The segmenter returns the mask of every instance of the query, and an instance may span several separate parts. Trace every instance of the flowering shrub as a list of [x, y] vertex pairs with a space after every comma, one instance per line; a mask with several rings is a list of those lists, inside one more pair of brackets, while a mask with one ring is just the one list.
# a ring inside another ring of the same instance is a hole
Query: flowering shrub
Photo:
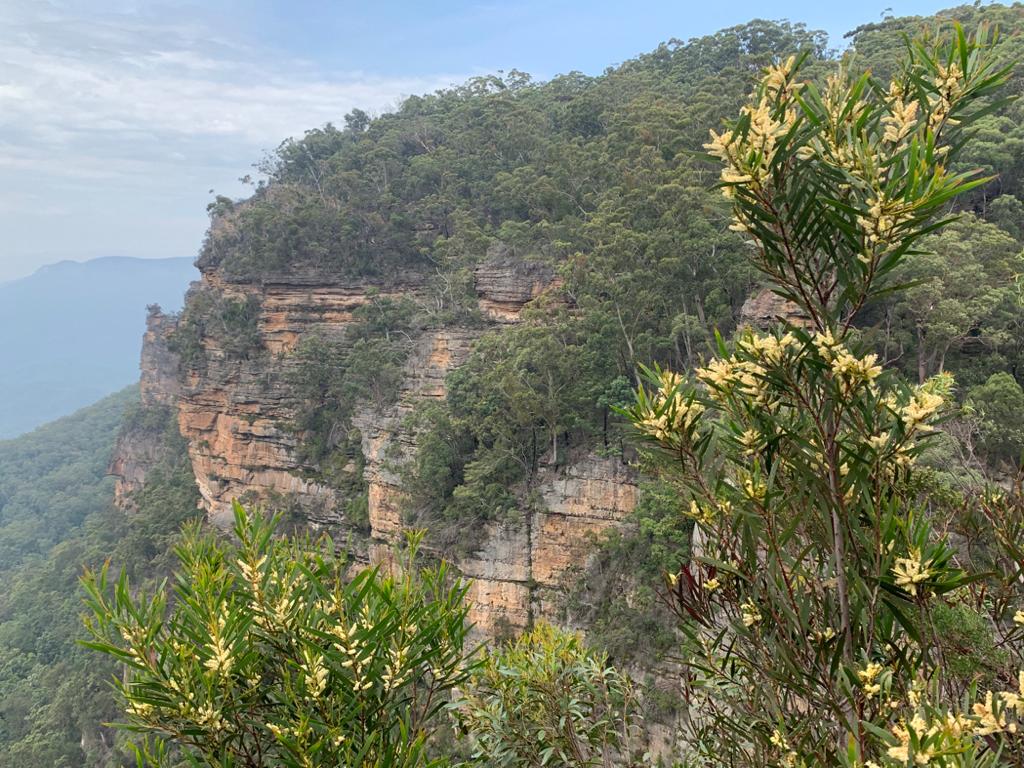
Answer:
[[[1001, 583], [1002, 607], [995, 611], [976, 590], [981, 577], [934, 523], [928, 501], [912, 482], [915, 461], [950, 401], [954, 383], [947, 374], [909, 388], [858, 346], [852, 323], [857, 312], [875, 297], [897, 288], [886, 278], [921, 237], [946, 223], [938, 219], [953, 198], [986, 180], [950, 170], [967, 126], [982, 112], [1005, 75], [988, 64], [984, 32], [970, 40], [958, 27], [951, 40], [913, 45], [905, 71], [888, 86], [839, 70], [821, 90], [797, 78], [801, 60], [794, 57], [770, 68], [734, 127], [711, 136], [707, 151], [722, 162], [721, 187], [733, 207], [734, 229], [749, 234], [753, 260], [778, 294], [797, 305], [807, 322], [765, 334], [744, 331], [730, 348], [719, 338], [717, 355], [690, 380], [656, 367], [626, 413], [674, 467], [694, 528], [692, 561], [666, 580], [686, 636], [688, 706], [686, 758], [690, 765], [798, 766], [1021, 765], [1024, 758], [1024, 682], [1021, 629], [1009, 618], [1024, 607], [1016, 570], [987, 578]], [[995, 670], [996, 689], [951, 695], [932, 611], [940, 601], [986, 610], [1013, 667]]]
[[637, 701], [631, 680], [608, 665], [606, 657], [588, 649], [577, 635], [542, 623], [507, 647], [487, 656], [481, 668], [473, 676], [456, 711], [461, 725], [471, 736], [475, 755], [484, 765], [507, 768], [527, 768], [548, 765], [582, 768], [613, 765], [622, 766], [639, 765], [630, 752], [639, 745]]
[[173, 764], [175, 748], [193, 764], [213, 766], [420, 766], [433, 764], [425, 754], [425, 740], [436, 725], [434, 716], [449, 702], [451, 690], [465, 681], [472, 668], [464, 651], [466, 628], [465, 587], [451, 584], [446, 566], [417, 570], [414, 563], [417, 541], [414, 537], [397, 576], [367, 568], [348, 578], [346, 559], [335, 555], [331, 542], [291, 541], [274, 536], [276, 520], [264, 520], [235, 505], [237, 546], [190, 528], [178, 553], [181, 563], [170, 610], [163, 589], [151, 598], [134, 597], [125, 576], [110, 586], [106, 569], [83, 577], [91, 617], [86, 621], [93, 638], [87, 645], [119, 660], [127, 671], [117, 684], [126, 704], [127, 729], [146, 737], [138, 748], [140, 759], [154, 766]]

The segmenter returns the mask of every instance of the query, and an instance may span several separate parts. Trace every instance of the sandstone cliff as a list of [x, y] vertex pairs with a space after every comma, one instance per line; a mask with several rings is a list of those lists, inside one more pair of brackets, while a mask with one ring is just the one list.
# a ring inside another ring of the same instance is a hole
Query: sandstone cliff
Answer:
[[[233, 499], [291, 505], [312, 525], [343, 534], [355, 532], [359, 523], [347, 519], [344, 497], [297, 458], [297, 436], [288, 428], [295, 406], [291, 391], [297, 364], [294, 352], [306, 337], [343, 341], [357, 308], [383, 296], [422, 299], [426, 280], [415, 275], [386, 283], [331, 281], [320, 276], [280, 275], [249, 282], [228, 279], [209, 266], [188, 300], [197, 303], [201, 295], [254, 303], [258, 308], [255, 324], [259, 347], [245, 356], [234, 354], [211, 333], [202, 337], [202, 366], [183, 365], [167, 344], [174, 321], [158, 312], [151, 313], [144, 342], [142, 372], [144, 402], [153, 408], [174, 408], [181, 435], [187, 440], [190, 460], [204, 508], [213, 523], [227, 523]], [[530, 504], [486, 528], [480, 548], [456, 562], [462, 572], [471, 579], [472, 619], [486, 636], [522, 629], [537, 617], [560, 619], [560, 597], [569, 578], [584, 566], [595, 536], [629, 516], [637, 501], [636, 481], [621, 460], [583, 454], [562, 468], [542, 470]], [[444, 397], [446, 375], [465, 360], [482, 334], [519, 322], [524, 307], [539, 296], [558, 290], [556, 278], [548, 267], [513, 257], [507, 250], [494, 249], [473, 274], [482, 323], [418, 330], [412, 342], [396, 403], [380, 409], [368, 403], [357, 405], [352, 421], [360, 433], [369, 522], [354, 539], [369, 562], [386, 557], [404, 529], [401, 466], [415, 455], [417, 436], [407, 417], [422, 400]], [[131, 492], [143, 483], [152, 450], [140, 434], [123, 437], [110, 471], [118, 477], [118, 499], [127, 508]]]
[[143, 487], [148, 472], [164, 458], [168, 444], [164, 438], [167, 428], [177, 419], [177, 405], [180, 392], [180, 360], [169, 348], [168, 339], [175, 326], [174, 318], [163, 313], [158, 305], [151, 305], [148, 310], [140, 363], [140, 406], [138, 410], [128, 414], [116, 441], [107, 472], [115, 478], [114, 501], [119, 508], [129, 511], [133, 509], [132, 495]]
[[786, 323], [799, 327], [811, 327], [811, 321], [806, 312], [794, 303], [783, 298], [768, 289], [763, 289], [752, 294], [741, 306], [739, 318], [741, 325], [747, 325], [763, 331], [774, 327], [781, 323]]

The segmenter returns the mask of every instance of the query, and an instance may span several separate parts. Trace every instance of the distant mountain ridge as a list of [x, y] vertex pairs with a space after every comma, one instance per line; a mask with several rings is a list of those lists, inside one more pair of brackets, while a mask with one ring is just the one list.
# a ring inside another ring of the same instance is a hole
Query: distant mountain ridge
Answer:
[[28, 277], [0, 283], [0, 439], [12, 437], [74, 411], [137, 380], [140, 342], [148, 304], [160, 304], [166, 311], [178, 311], [189, 282], [198, 277], [190, 258], [147, 259], [127, 257], [107, 257], [81, 262], [63, 261], [43, 267]]

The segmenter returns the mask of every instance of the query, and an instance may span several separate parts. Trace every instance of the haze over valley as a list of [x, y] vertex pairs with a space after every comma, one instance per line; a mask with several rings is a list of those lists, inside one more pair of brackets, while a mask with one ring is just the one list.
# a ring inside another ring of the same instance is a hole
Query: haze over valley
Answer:
[[169, 312], [180, 309], [188, 283], [198, 277], [191, 258], [151, 259], [112, 257], [82, 262], [65, 261], [40, 268], [30, 276], [0, 284], [0, 424], [0, 439], [10, 438], [83, 407], [136, 381], [147, 304], [158, 304]]

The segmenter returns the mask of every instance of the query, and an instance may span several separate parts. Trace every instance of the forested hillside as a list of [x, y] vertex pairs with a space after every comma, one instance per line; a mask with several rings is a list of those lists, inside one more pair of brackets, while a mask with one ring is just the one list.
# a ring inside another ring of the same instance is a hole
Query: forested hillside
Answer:
[[[138, 391], [133, 387], [14, 440], [0, 441], [0, 574], [5, 588], [0, 593], [0, 765], [43, 767], [118, 764], [115, 733], [101, 725], [119, 716], [108, 689], [115, 665], [101, 663], [76, 642], [81, 636], [81, 600], [77, 586], [84, 566], [96, 567], [110, 557], [142, 583], [164, 572], [172, 560], [168, 549], [183, 521], [195, 515], [195, 491], [191, 473], [183, 461], [177, 430], [168, 434], [167, 441], [178, 449], [154, 475], [136, 516], [129, 519], [112, 504], [113, 481], [106, 474], [117, 434], [138, 418]], [[159, 432], [173, 424], [150, 425]]]
[[[476, 310], [470, 271], [497, 242], [516, 258], [550, 263], [563, 279], [560, 300], [536, 312], [533, 320], [479, 344], [470, 364], [456, 374], [445, 407], [427, 414], [449, 455], [421, 451], [418, 510], [428, 516], [490, 515], [502, 507], [502, 492], [536, 468], [540, 439], [558, 464], [562, 449], [597, 439], [608, 442], [608, 405], [618, 403], [640, 360], [690, 369], [706, 354], [713, 330], [730, 333], [742, 304], [759, 284], [713, 186], [714, 174], [699, 154], [710, 130], [738, 109], [759, 69], [788, 51], [810, 51], [804, 77], [817, 77], [832, 60], [824, 36], [794, 24], [756, 22], [688, 42], [672, 42], [595, 78], [572, 73], [541, 84], [520, 73], [476, 79], [449, 91], [407, 99], [396, 112], [373, 120], [354, 111], [342, 129], [328, 126], [282, 146], [265, 169], [270, 176], [249, 200], [217, 202], [199, 263], [246, 279], [280, 272], [381, 277], [424, 273], [433, 288], [429, 303], [382, 312], [366, 328], [357, 366], [392, 368], [403, 352], [403, 328], [450, 323]], [[952, 369], [965, 390], [999, 371], [1018, 371], [1022, 316], [1013, 277], [1020, 272], [1022, 105], [1015, 101], [984, 120], [962, 163], [996, 176], [962, 202], [966, 215], [956, 230], [926, 244], [934, 252], [907, 263], [905, 278], [923, 284], [897, 301], [871, 307], [858, 322], [874, 336], [885, 360], [915, 379]], [[851, 36], [850, 65], [887, 78], [904, 47], [904, 38], [937, 20], [899, 19], [862, 27]], [[190, 360], [203, 327], [245, 349], [245, 313], [197, 301], [187, 310], [178, 343]], [[1004, 62], [1020, 61], [1024, 7], [964, 7], [939, 15], [972, 26], [984, 19], [1003, 30], [997, 50]], [[347, 383], [326, 381], [311, 403], [319, 422], [299, 424], [302, 439], [322, 447], [345, 417]], [[1014, 75], [1008, 92], [1021, 92], [1021, 75]]]
[[[621, 423], [611, 411], [628, 400], [639, 362], [690, 371], [708, 356], [716, 330], [728, 338], [760, 281], [717, 189], [715, 165], [702, 154], [709, 132], [739, 110], [761, 68], [796, 51], [809, 54], [800, 77], [820, 81], [838, 59], [823, 35], [797, 24], [756, 21], [708, 37], [670, 42], [595, 78], [573, 73], [540, 84], [521, 73], [475, 79], [452, 90], [410, 98], [395, 112], [372, 120], [358, 111], [347, 116], [345, 128], [327, 126], [284, 144], [264, 168], [268, 176], [248, 201], [221, 200], [211, 208], [212, 224], [198, 264], [241, 282], [283, 274], [401, 282], [416, 274], [429, 285], [426, 299], [375, 302], [345, 340], [299, 346], [299, 414], [291, 428], [313, 476], [339, 487], [357, 510], [367, 490], [338, 466], [363, 466], [352, 414], [360, 394], [382, 406], [395, 399], [413, 335], [423, 328], [472, 326], [478, 316], [473, 270], [491, 255], [544, 265], [556, 273], [560, 286], [529, 307], [520, 323], [482, 337], [466, 363], [448, 375], [444, 401], [421, 405], [412, 419], [418, 432], [416, 459], [402, 467], [406, 522], [426, 527], [433, 542], [449, 553], [472, 550], [485, 524], [528, 506], [541, 469], [563, 466], [574, 455], [591, 450], [622, 455]], [[1022, 102], [1012, 100], [982, 119], [957, 169], [978, 169], [994, 178], [955, 203], [964, 216], [954, 227], [924, 241], [897, 276], [914, 288], [866, 307], [854, 321], [885, 363], [917, 383], [942, 370], [955, 374], [968, 448], [932, 457], [948, 469], [963, 459], [1001, 469], [1013, 467], [1021, 449], [1020, 384], [1022, 311], [1017, 277], [1022, 271]], [[649, 578], [679, 557], [686, 544], [666, 521], [677, 513], [665, 494], [648, 484], [639, 506], [641, 541], [611, 540], [608, 560], [569, 611], [588, 626], [608, 627], [608, 642], [627, 655], [648, 655], [650, 643], [616, 642], [621, 628], [647, 621], [656, 609]], [[962, 6], [928, 19], [904, 17], [866, 25], [850, 33], [847, 66], [887, 81], [903, 58], [909, 36], [932, 32], [955, 18], [971, 29], [984, 21], [1001, 29], [995, 57], [1014, 67], [1005, 91], [1021, 94], [1024, 5]], [[240, 359], [259, 355], [258, 296], [235, 302], [199, 295], [186, 309], [175, 340], [186, 366], [202, 369], [204, 336]], [[626, 552], [645, 553], [622, 573]], [[651, 644], [671, 642], [651, 626]]]
[[[195, 382], [213, 371], [238, 390], [247, 409], [264, 383], [256, 374], [286, 360], [290, 375], [274, 380], [274, 406], [286, 401], [293, 417], [276, 424], [302, 470], [285, 478], [291, 487], [328, 489], [357, 538], [366, 533], [369, 496], [356, 406], [384, 409], [396, 403], [417, 334], [438, 329], [478, 330], [466, 361], [447, 374], [442, 394], [402, 417], [417, 436], [414, 457], [394, 471], [404, 490], [401, 524], [425, 528], [429, 551], [455, 556], [474, 551], [487, 526], [540, 506], [538, 480], [586, 454], [628, 464], [636, 458], [631, 429], [615, 410], [631, 402], [642, 364], [692, 372], [711, 356], [716, 332], [728, 340], [742, 322], [759, 320], [749, 301], [764, 285], [719, 189], [719, 164], [702, 153], [710, 131], [738, 113], [764, 67], [806, 52], [801, 77], [821, 83], [840, 58], [822, 34], [795, 23], [756, 21], [695, 40], [673, 41], [593, 78], [574, 72], [541, 84], [518, 72], [478, 78], [450, 90], [409, 98], [394, 112], [373, 119], [359, 111], [279, 147], [250, 199], [214, 202], [198, 265], [217, 279], [192, 292], [169, 340], [183, 377]], [[194, 514], [198, 495], [185, 447], [170, 413], [133, 409], [125, 395], [0, 448], [0, 565], [10, 586], [0, 598], [0, 765], [107, 766], [116, 760], [109, 735], [95, 724], [114, 715], [98, 682], [107, 672], [74, 646], [78, 601], [73, 582], [80, 565], [110, 556], [146, 581], [167, 569], [167, 545], [182, 520]], [[994, 178], [956, 201], [957, 223], [921, 241], [896, 276], [913, 287], [866, 306], [853, 320], [857, 335], [908, 383], [951, 371], [960, 412], [925, 458], [941, 480], [1012, 475], [1024, 448], [1024, 316], [1017, 279], [1024, 270], [1024, 103], [1012, 100], [981, 119], [956, 168], [979, 168]], [[652, 475], [639, 481], [639, 501], [627, 527], [595, 538], [596, 558], [576, 565], [574, 591], [556, 611], [637, 678], [658, 667], [680, 641], [658, 592], [689, 556], [690, 534], [676, 490]], [[891, 19], [853, 32], [847, 66], [887, 81], [905, 52], [905, 38], [955, 18], [971, 29], [984, 20], [1001, 28], [996, 58], [1013, 66], [1006, 92], [1024, 92], [1024, 6], [963, 6], [930, 19]], [[314, 338], [282, 351], [267, 349], [258, 326], [262, 288], [282, 282], [373, 285], [341, 338]], [[131, 516], [111, 511], [109, 486], [101, 477], [124, 410], [124, 429], [162, 433], [169, 449], [164, 465], [149, 475]], [[483, 262], [522, 265], [547, 276], [546, 287], [514, 323], [494, 329], [481, 314], [473, 276]], [[644, 700], [652, 721], [672, 719], [680, 700], [652, 685]], [[205, 463], [216, 451], [222, 434], [212, 428], [191, 448]], [[307, 510], [278, 498], [299, 524]], [[227, 433], [236, 434], [258, 415], [248, 411]], [[245, 299], [223, 286], [251, 286]], [[424, 289], [397, 297], [410, 281]], [[230, 366], [244, 360], [246, 377]]]

